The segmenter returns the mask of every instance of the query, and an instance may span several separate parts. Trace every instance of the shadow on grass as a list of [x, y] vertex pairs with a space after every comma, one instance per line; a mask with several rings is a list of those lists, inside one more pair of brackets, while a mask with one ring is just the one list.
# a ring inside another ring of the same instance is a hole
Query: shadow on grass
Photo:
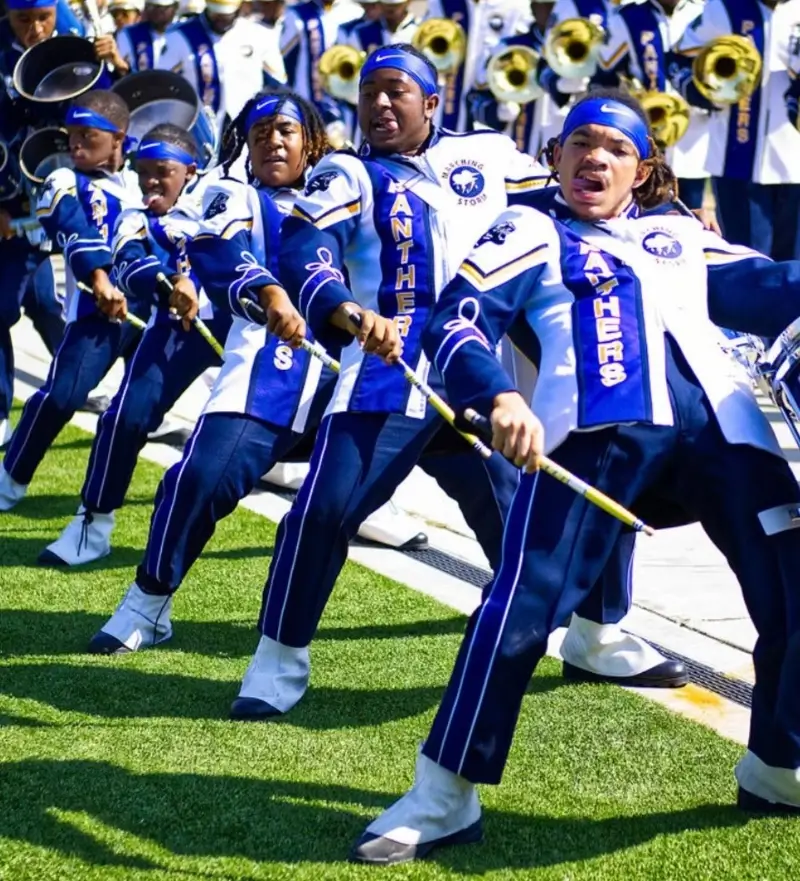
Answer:
[[[60, 710], [114, 719], [149, 718], [226, 719], [231, 703], [238, 693], [240, 680], [214, 680], [178, 674], [138, 670], [126, 665], [123, 658], [108, 659], [108, 664], [94, 663], [88, 665], [23, 663], [0, 666], [0, 695], [18, 699], [34, 700]], [[289, 724], [311, 730], [330, 730], [382, 724], [416, 716], [435, 707], [440, 700], [443, 685], [400, 688], [374, 688], [367, 690], [355, 690], [344, 687], [312, 687], [299, 705], [287, 716], [269, 724]]]
[[[0, 811], [0, 837], [29, 843], [96, 864], [181, 868], [181, 858], [242, 858], [256, 862], [331, 863], [342, 861], [366, 824], [353, 805], [374, 816], [398, 796], [340, 785], [190, 774], [134, 774], [105, 762], [32, 760], [0, 765], [0, 799], [15, 809]], [[738, 826], [747, 820], [732, 807], [699, 805], [667, 812], [623, 816], [600, 820], [578, 815], [553, 817], [496, 811], [485, 812], [487, 839], [483, 845], [441, 850], [433, 859], [458, 872], [479, 873], [502, 868], [533, 868], [585, 860], [635, 847], [661, 836]], [[87, 814], [79, 829], [65, 817], [55, 817], [53, 810]], [[117, 829], [137, 838], [125, 844], [139, 853], [121, 854]], [[116, 854], [103, 841], [112, 837]]]
[[[83, 653], [92, 637], [108, 619], [108, 615], [97, 614], [81, 611], [45, 611], [9, 608], [0, 610], [0, 658], [33, 655], [70, 655]], [[174, 634], [172, 640], [154, 650], [158, 652], [180, 651], [223, 657], [250, 658], [259, 639], [254, 621], [207, 621], [185, 620], [173, 616]], [[326, 626], [324, 621], [315, 638], [315, 643], [354, 640], [386, 640], [400, 638], [432, 637], [463, 634], [467, 619], [457, 616], [389, 624], [374, 624], [359, 626]], [[124, 588], [121, 584], [120, 598]]]

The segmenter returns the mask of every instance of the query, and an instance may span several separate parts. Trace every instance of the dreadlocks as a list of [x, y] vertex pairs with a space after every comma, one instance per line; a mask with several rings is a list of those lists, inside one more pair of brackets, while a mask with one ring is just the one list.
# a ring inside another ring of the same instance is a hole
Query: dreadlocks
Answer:
[[[245, 126], [248, 115], [258, 102], [267, 97], [276, 97], [294, 101], [301, 109], [304, 120], [302, 124], [305, 154], [309, 166], [314, 167], [330, 149], [323, 121], [317, 109], [308, 101], [297, 94], [288, 90], [271, 89], [262, 91], [249, 100], [238, 115], [226, 128], [222, 138], [220, 162], [226, 175], [239, 157], [247, 143], [247, 134]], [[248, 177], [251, 176], [248, 162]]]
[[[651, 156], [640, 163], [651, 171], [646, 181], [633, 191], [633, 199], [643, 210], [649, 210], [679, 197], [678, 182], [676, 176], [666, 161], [663, 152], [650, 135], [649, 140]], [[578, 101], [575, 106], [590, 98], [609, 98], [624, 105], [636, 113], [649, 129], [649, 121], [646, 113], [639, 102], [628, 93], [619, 89], [599, 88], [592, 90]], [[554, 166], [553, 149], [559, 142], [559, 138], [555, 137], [550, 139], [542, 152], [546, 163], [550, 169], [552, 179], [557, 180], [557, 174]]]

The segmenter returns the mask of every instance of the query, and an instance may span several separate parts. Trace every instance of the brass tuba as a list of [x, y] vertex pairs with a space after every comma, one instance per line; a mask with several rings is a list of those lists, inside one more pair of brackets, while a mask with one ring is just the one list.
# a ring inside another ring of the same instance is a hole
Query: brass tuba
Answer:
[[466, 35], [461, 25], [448, 19], [440, 18], [431, 18], [421, 24], [412, 38], [412, 45], [419, 51], [427, 57], [436, 68], [440, 75], [446, 75], [455, 73], [463, 63], [466, 56]]
[[555, 24], [548, 32], [543, 50], [544, 56], [549, 66], [560, 78], [578, 78], [591, 77], [596, 71], [598, 58], [605, 38], [604, 29], [587, 18], [570, 18]]
[[693, 80], [699, 92], [710, 101], [718, 105], [733, 104], [749, 96], [757, 86], [761, 78], [762, 62], [760, 54], [750, 39], [737, 35], [727, 35], [711, 41], [703, 47], [693, 61]]
[[537, 67], [540, 57], [539, 53], [523, 44], [518, 46], [504, 46], [492, 54], [487, 64], [487, 85], [496, 99], [502, 102], [515, 102], [522, 105], [532, 102], [543, 94], [543, 89], [539, 86], [536, 76]]
[[319, 72], [323, 82], [323, 90], [333, 97], [352, 105], [358, 105], [358, 88], [360, 71], [366, 57], [366, 53], [346, 45], [336, 45], [325, 51], [319, 60]]
[[646, 90], [638, 80], [620, 76], [621, 86], [637, 99], [646, 113], [653, 138], [661, 148], [673, 147], [686, 133], [690, 122], [690, 106], [680, 95], [652, 90]]

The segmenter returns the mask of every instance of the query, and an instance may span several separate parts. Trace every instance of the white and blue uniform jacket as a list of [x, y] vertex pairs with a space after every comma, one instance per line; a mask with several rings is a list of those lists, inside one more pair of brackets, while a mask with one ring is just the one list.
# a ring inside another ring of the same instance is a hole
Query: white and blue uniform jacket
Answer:
[[[316, 168], [283, 229], [279, 276], [322, 344], [347, 344], [353, 337], [329, 324], [329, 317], [343, 302], [354, 301], [396, 321], [404, 346], [404, 358], [422, 378], [430, 368], [421, 346], [422, 332], [439, 293], [454, 275], [473, 244], [506, 205], [542, 187], [549, 174], [529, 156], [521, 155], [507, 137], [488, 130], [461, 135], [436, 131], [427, 149], [417, 157], [339, 154], [328, 155]], [[394, 412], [422, 418], [426, 402], [397, 371], [354, 345], [343, 350], [341, 373], [330, 411]]]
[[100, 171], [88, 174], [61, 167], [50, 174], [43, 185], [37, 204], [37, 216], [48, 237], [63, 254], [67, 268], [65, 314], [68, 322], [97, 312], [93, 297], [78, 291], [76, 281], [89, 285], [91, 273], [97, 269], [111, 270], [112, 262], [111, 242], [116, 223], [124, 210], [141, 206], [141, 196], [136, 173], [126, 170], [113, 174]]
[[480, 241], [442, 295], [425, 335], [425, 349], [443, 375], [451, 403], [459, 410], [470, 406], [488, 415], [496, 395], [515, 388], [494, 357], [496, 343], [506, 332], [514, 339], [520, 374], [539, 362], [539, 373], [530, 404], [544, 425], [547, 448], [557, 447], [570, 432], [626, 423], [674, 424], [666, 377], [665, 333], [674, 337], [711, 403], [723, 434], [729, 442], [749, 444], [782, 456], [771, 428], [759, 408], [744, 370], [721, 350], [719, 326], [772, 337], [800, 314], [800, 262], [774, 263], [754, 251], [728, 243], [686, 216], [623, 217], [590, 225], [569, 219], [569, 211], [547, 194], [551, 210], [546, 214], [527, 206], [506, 210]]
[[146, 210], [130, 210], [123, 213], [119, 220], [113, 242], [113, 254], [115, 281], [123, 292], [135, 302], [154, 306], [151, 322], [176, 321], [169, 313], [168, 295], [158, 290], [157, 277], [161, 272], [168, 277], [177, 274], [189, 277], [197, 289], [200, 308], [198, 314], [202, 320], [214, 317], [214, 310], [193, 269], [188, 254], [188, 243], [197, 232], [198, 217], [190, 200], [182, 197], [164, 216], [157, 216]]
[[[297, 190], [271, 190], [244, 185], [239, 181], [223, 178], [207, 188], [203, 194], [203, 219], [190, 246], [190, 255], [194, 267], [214, 303], [232, 310], [234, 317], [225, 348], [224, 363], [204, 412], [243, 413], [298, 432], [305, 429], [312, 401], [321, 384], [331, 391], [334, 377], [318, 360], [302, 350], [295, 350], [267, 332], [266, 328], [249, 320], [239, 304], [239, 297], [256, 300], [258, 288], [278, 283], [275, 278], [281, 223], [293, 206]], [[338, 358], [338, 350], [333, 350], [331, 355]]]

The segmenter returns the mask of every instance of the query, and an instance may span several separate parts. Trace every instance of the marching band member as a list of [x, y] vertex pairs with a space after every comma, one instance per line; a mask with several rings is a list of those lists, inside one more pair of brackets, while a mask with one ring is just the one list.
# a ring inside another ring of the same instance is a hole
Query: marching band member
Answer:
[[144, 0], [110, 0], [108, 8], [111, 15], [114, 21], [115, 27], [117, 33], [125, 27], [135, 24], [141, 20], [144, 9]]
[[257, 0], [254, 5], [255, 13], [258, 17], [258, 21], [266, 27], [276, 31], [279, 36], [282, 30], [285, 14], [285, 0]]
[[324, 93], [319, 72], [319, 63], [325, 50], [336, 44], [339, 28], [346, 23], [361, 20], [363, 12], [362, 7], [353, 0], [335, 0], [331, 3], [320, 0], [304, 0], [287, 8], [281, 38], [281, 48], [287, 80], [290, 87], [302, 97], [315, 103], [322, 111], [326, 124], [330, 101]]
[[216, 115], [220, 134], [224, 127], [226, 119], [234, 119], [248, 100], [261, 89], [267, 79], [285, 80], [280, 59], [273, 56], [273, 45], [268, 33], [260, 24], [240, 16], [240, 0], [209, 0], [203, 13], [184, 22], [168, 31], [165, 48], [156, 65], [158, 69], [172, 70], [184, 76], [192, 85], [205, 105], [211, 107]]
[[[800, 741], [795, 700], [800, 683], [800, 600], [795, 575], [800, 564], [800, 543], [785, 508], [797, 509], [800, 490], [750, 387], [718, 345], [720, 333], [710, 322], [770, 336], [800, 313], [800, 263], [775, 264], [757, 253], [728, 243], [688, 217], [633, 218], [641, 207], [663, 200], [675, 178], [655, 150], [644, 112], [629, 97], [608, 92], [579, 101], [570, 113], [552, 157], [560, 180], [560, 221], [527, 207], [507, 210], [496, 221], [508, 234], [478, 244], [438, 302], [424, 338], [425, 349], [442, 371], [452, 404], [491, 414], [494, 446], [526, 469], [509, 513], [501, 566], [470, 622], [449, 684], [418, 761], [415, 787], [368, 827], [350, 856], [357, 861], [386, 864], [420, 858], [438, 845], [474, 841], [481, 837], [481, 811], [474, 784], [500, 782], [525, 689], [555, 625], [585, 597], [623, 526], [555, 480], [535, 471], [542, 451], [625, 505], [635, 505], [645, 491], [680, 507], [701, 522], [736, 574], [760, 637], [754, 655], [756, 675], [748, 752], [737, 767], [741, 808], [800, 811]], [[494, 357], [494, 344], [515, 321], [525, 326], [542, 351], [523, 344], [520, 365], [539, 359], [542, 368], [530, 403], [518, 393]], [[737, 474], [736, 505], [730, 502], [730, 474]]]
[[548, 118], [551, 99], [547, 93], [526, 104], [508, 101], [498, 101], [490, 91], [487, 79], [487, 65], [492, 56], [506, 47], [523, 46], [540, 54], [543, 48], [546, 28], [553, 10], [553, 1], [541, 2], [533, 0], [530, 5], [532, 21], [527, 29], [517, 34], [503, 38], [487, 56], [481, 73], [468, 99], [473, 119], [477, 122], [499, 131], [504, 131], [513, 139], [518, 149], [533, 156], [538, 156], [545, 143], [543, 132], [544, 121]]
[[472, 123], [467, 97], [479, 78], [484, 61], [502, 38], [514, 35], [525, 29], [530, 20], [529, 0], [429, 0], [427, 18], [443, 18], [452, 20], [463, 28], [467, 41], [465, 61], [456, 72], [443, 77], [441, 101], [436, 122], [443, 128], [458, 132], [471, 131]]
[[[259, 621], [262, 636], [230, 715], [236, 719], [261, 719], [287, 712], [303, 696], [309, 677], [309, 644], [346, 555], [348, 542], [364, 518], [387, 499], [418, 462], [457, 501], [493, 567], [498, 562], [504, 515], [517, 483], [517, 472], [498, 455], [485, 462], [465, 447], [463, 453], [420, 460], [420, 455], [442, 422], [399, 372], [364, 354], [395, 352], [401, 338], [405, 357], [424, 376], [430, 367], [420, 348], [421, 334], [437, 294], [494, 211], [514, 197], [534, 192], [548, 175], [531, 158], [517, 152], [508, 138], [486, 130], [458, 136], [431, 126], [438, 101], [437, 74], [428, 61], [412, 47], [399, 44], [372, 54], [361, 70], [359, 118], [367, 143], [359, 156], [335, 152], [320, 163], [282, 230], [280, 278], [297, 300], [314, 333], [325, 346], [348, 346], [355, 332], [364, 347], [350, 346], [342, 352], [342, 371], [315, 445], [310, 473], [279, 529]], [[574, 663], [593, 649], [591, 633], [575, 641]], [[663, 660], [652, 648], [625, 642], [632, 654]], [[352, 330], [347, 315], [351, 310], [361, 315], [362, 331]], [[438, 384], [435, 371], [427, 381]], [[376, 284], [375, 267], [382, 268]]]
[[221, 364], [218, 354], [189, 322], [196, 316], [204, 321], [215, 338], [225, 339], [231, 324], [230, 311], [214, 308], [200, 285], [197, 294], [187, 245], [196, 228], [197, 217], [193, 201], [183, 193], [196, 173], [197, 146], [189, 132], [166, 123], [149, 130], [138, 147], [135, 163], [145, 209], [129, 209], [119, 217], [113, 242], [114, 269], [120, 289], [135, 302], [146, 303], [157, 290], [156, 278], [160, 272], [172, 280], [173, 294], [160, 294], [155, 312], [126, 368], [120, 387], [98, 425], [86, 471], [78, 512], [56, 541], [43, 550], [38, 562], [53, 565], [81, 565], [109, 555], [116, 510], [122, 506], [142, 447], [178, 399], [207, 368]]
[[44, 245], [44, 234], [40, 227], [16, 232], [14, 222], [35, 220], [30, 203], [30, 196], [18, 171], [18, 156], [21, 145], [31, 130], [28, 102], [18, 96], [12, 85], [13, 70], [25, 50], [54, 34], [58, 12], [53, 2], [28, 2], [24, 0], [10, 0], [8, 16], [0, 22], [0, 70], [5, 88], [0, 91], [0, 138], [8, 155], [4, 172], [0, 173], [0, 264], [3, 268], [2, 294], [0, 298], [0, 447], [4, 447], [12, 437], [9, 416], [13, 400], [14, 356], [10, 332], [24, 309], [51, 354], [55, 351], [62, 337], [64, 324], [61, 305], [57, 299], [53, 274]]
[[[223, 367], [181, 461], [168, 470], [158, 489], [146, 551], [124, 601], [93, 639], [89, 650], [98, 653], [129, 651], [163, 642], [173, 633], [170, 618], [172, 596], [214, 532], [216, 523], [232, 512], [270, 466], [289, 453], [318, 421], [332, 390], [332, 375], [305, 351], [293, 349], [247, 318], [238, 302], [238, 295], [268, 300], [273, 310], [282, 307], [286, 322], [303, 321], [275, 280], [279, 228], [305, 183], [307, 169], [314, 166], [328, 150], [323, 124], [313, 105], [294, 94], [265, 93], [249, 101], [226, 135], [224, 166], [231, 167], [245, 143], [255, 184], [252, 188], [224, 176], [203, 192], [203, 218], [189, 247], [194, 270], [213, 299], [233, 312], [233, 326], [227, 341]], [[321, 380], [328, 393], [314, 395]]]
[[[64, 255], [67, 266], [67, 327], [53, 360], [45, 385], [28, 399], [0, 469], [0, 510], [10, 510], [25, 494], [34, 473], [54, 439], [115, 362], [137, 342], [132, 325], [108, 319], [124, 318], [128, 311], [125, 299], [109, 279], [111, 252], [109, 243], [115, 222], [124, 209], [141, 204], [135, 175], [123, 169], [123, 144], [130, 116], [125, 102], [113, 92], [98, 90], [84, 93], [75, 99], [67, 112], [66, 123], [74, 169], [60, 168], [48, 176], [40, 193], [36, 213], [47, 235]], [[92, 288], [94, 297], [77, 290], [77, 280]]]
[[[800, 70], [800, 0], [708, 0], [703, 13], [685, 32], [677, 47], [670, 71], [674, 83], [690, 103], [711, 110], [708, 170], [712, 174], [718, 213], [724, 234], [730, 241], [749, 246], [778, 260], [800, 259], [800, 133], [791, 117], [791, 94], [797, 89]], [[736, 104], [717, 107], [701, 96], [692, 80], [691, 61], [700, 48], [716, 38], [730, 34], [746, 36], [752, 41], [763, 62], [761, 77], [753, 93]]]
[[177, 0], [146, 0], [142, 20], [119, 31], [116, 36], [116, 42], [118, 58], [112, 59], [115, 67], [120, 73], [134, 72], [155, 69], [166, 45], [166, 33], [172, 24], [177, 14], [179, 6]]
[[366, 23], [379, 20], [381, 12], [378, 0], [356, 0], [362, 9], [362, 17], [351, 19], [340, 26], [336, 39], [337, 43], [349, 43], [349, 39], [354, 29], [359, 26]]
[[365, 13], [365, 20], [347, 24], [341, 28], [337, 42], [350, 45], [370, 55], [376, 48], [400, 42], [410, 43], [420, 22], [410, 10], [410, 0], [380, 0], [367, 5], [368, 11], [373, 9], [378, 13], [369, 18]]
[[[647, 91], [671, 93], [674, 88], [668, 78], [667, 57], [671, 48], [679, 42], [684, 32], [703, 12], [705, 0], [624, 0], [607, 19], [608, 36], [599, 56], [598, 67], [602, 78], [615, 85], [614, 76], [636, 80]], [[666, 149], [666, 160], [677, 176], [681, 201], [690, 209], [702, 209], [707, 176], [706, 163], [710, 146], [710, 118], [707, 111], [694, 108], [691, 112], [688, 129], [676, 145]]]

